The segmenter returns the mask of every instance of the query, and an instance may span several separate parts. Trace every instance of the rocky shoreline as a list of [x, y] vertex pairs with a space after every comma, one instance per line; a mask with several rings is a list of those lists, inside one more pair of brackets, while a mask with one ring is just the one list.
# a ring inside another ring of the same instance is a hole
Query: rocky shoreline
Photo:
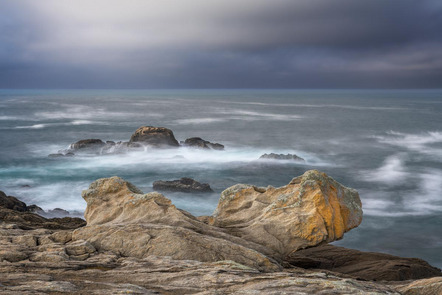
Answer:
[[442, 290], [442, 272], [421, 259], [397, 257], [385, 254], [363, 252], [334, 246], [327, 243], [343, 238], [344, 233], [358, 226], [362, 220], [362, 207], [357, 191], [340, 184], [325, 174], [312, 169], [293, 179], [288, 185], [278, 188], [238, 184], [223, 191], [214, 215], [197, 217], [175, 207], [165, 196], [156, 192], [145, 194], [130, 183], [118, 177], [96, 180], [82, 195], [87, 203], [85, 219], [64, 217], [48, 219], [26, 210], [26, 204], [14, 205], [6, 194], [0, 194], [0, 294], [7, 294], [404, 294], [440, 294]]

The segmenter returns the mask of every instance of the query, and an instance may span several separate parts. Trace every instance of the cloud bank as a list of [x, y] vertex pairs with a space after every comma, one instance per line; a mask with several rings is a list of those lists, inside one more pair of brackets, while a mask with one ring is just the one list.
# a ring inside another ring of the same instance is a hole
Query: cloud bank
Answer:
[[355, 1], [351, 0], [268, 0], [223, 1], [189, 0], [184, 1], [116, 0], [75, 1], [61, 0], [22, 1], [4, 0], [0, 4], [0, 88], [228, 88], [405, 88], [442, 87], [442, 33], [442, 5], [439, 0], [390, 0]]

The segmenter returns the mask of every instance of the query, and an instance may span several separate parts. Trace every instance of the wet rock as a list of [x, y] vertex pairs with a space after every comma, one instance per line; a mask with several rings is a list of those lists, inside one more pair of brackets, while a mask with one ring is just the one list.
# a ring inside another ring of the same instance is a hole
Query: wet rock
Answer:
[[62, 218], [52, 218], [48, 219], [36, 214], [28, 212], [22, 212], [14, 210], [4, 208], [0, 207], [0, 220], [7, 223], [14, 224], [18, 227], [26, 229], [44, 228], [55, 229], [72, 229], [80, 227], [85, 225], [86, 223], [83, 219], [77, 218], [66, 217]]
[[286, 261], [295, 266], [311, 269], [324, 269], [343, 274], [349, 275], [355, 278], [374, 281], [398, 281], [414, 279], [419, 279], [437, 276], [442, 276], [441, 270], [430, 265], [426, 262], [420, 259], [414, 258], [404, 258], [381, 253], [366, 252], [329, 245], [320, 246], [298, 251], [287, 257]]
[[62, 153], [64, 152], [60, 152], [58, 153], [50, 154], [47, 156], [51, 158], [55, 158], [70, 157], [74, 156], [76, 155], [72, 152], [68, 152]]
[[76, 142], [70, 145], [70, 149], [75, 150], [93, 150], [100, 149], [107, 144], [100, 139], [85, 139]]
[[201, 183], [191, 178], [184, 177], [178, 180], [168, 181], [155, 181], [153, 184], [153, 189], [161, 191], [170, 191], [190, 193], [200, 193], [213, 192], [209, 184], [205, 183]]
[[263, 188], [241, 184], [236, 185], [223, 191], [212, 220], [211, 224], [225, 229], [233, 235], [241, 237], [249, 241], [260, 244], [278, 253], [284, 257], [298, 250], [341, 239], [346, 232], [358, 226], [362, 220], [362, 205], [357, 191], [340, 184], [324, 173], [314, 170], [309, 170], [302, 175], [293, 179], [288, 185], [278, 188], [271, 187]]
[[27, 211], [27, 207], [25, 203], [20, 201], [16, 198], [12, 196], [8, 196], [2, 191], [0, 191], [0, 207], [17, 211], [23, 212]]
[[136, 143], [140, 143], [144, 145], [159, 146], [170, 146], [175, 147], [180, 146], [178, 142], [175, 138], [173, 133], [170, 129], [162, 127], [142, 126], [135, 131], [132, 135], [129, 142], [131, 144]]
[[272, 160], [290, 160], [302, 162], [304, 162], [306, 161], [302, 158], [294, 154], [279, 154], [272, 153], [268, 154], [265, 154], [261, 155], [259, 159]]
[[224, 149], [224, 145], [217, 143], [212, 143], [201, 138], [197, 137], [192, 137], [194, 138], [190, 138], [186, 139], [183, 143], [183, 146], [193, 147], [198, 148], [209, 149], [218, 150], [222, 150]]

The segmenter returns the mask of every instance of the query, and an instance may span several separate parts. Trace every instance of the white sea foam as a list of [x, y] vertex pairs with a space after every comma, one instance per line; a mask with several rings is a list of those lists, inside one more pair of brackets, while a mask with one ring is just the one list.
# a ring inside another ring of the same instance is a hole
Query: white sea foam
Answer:
[[378, 142], [399, 147], [416, 152], [427, 155], [438, 156], [439, 159], [442, 160], [442, 149], [432, 147], [431, 144], [437, 144], [442, 143], [442, 132], [436, 131], [429, 131], [424, 133], [416, 134], [411, 134], [389, 131], [383, 136], [374, 136], [378, 141]]
[[361, 172], [361, 178], [366, 181], [382, 182], [380, 183], [395, 185], [399, 183], [404, 182], [409, 174], [405, 166], [405, 154], [396, 154], [390, 156], [385, 159], [381, 167], [373, 170]]
[[63, 123], [43, 123], [25, 126], [17, 126], [13, 128], [16, 129], [41, 129], [49, 127], [64, 126], [75, 125], [73, 126], [80, 125], [98, 125], [105, 124], [102, 122], [93, 121], [87, 120], [72, 120], [74, 121]]
[[176, 120], [172, 123], [183, 125], [185, 125], [190, 124], [188, 125], [195, 124], [205, 124], [221, 122], [227, 121], [227, 119], [223, 118], [194, 118], [190, 119], [182, 119]]
[[259, 120], [282, 121], [288, 121], [299, 120], [303, 118], [303, 116], [291, 114], [284, 114], [270, 113], [250, 111], [240, 110], [227, 110], [217, 110], [216, 113], [219, 114], [224, 114], [228, 115], [226, 119], [233, 120], [255, 121]]
[[405, 110], [408, 108], [400, 107], [384, 107], [362, 106], [355, 106], [343, 104], [342, 105], [334, 104], [306, 104], [284, 103], [273, 103], [251, 102], [244, 102], [222, 101], [218, 101], [222, 103], [233, 104], [249, 105], [266, 106], [276, 106], [283, 107], [306, 108], [334, 108], [341, 109], [364, 110], [384, 110], [388, 111], [395, 110]]

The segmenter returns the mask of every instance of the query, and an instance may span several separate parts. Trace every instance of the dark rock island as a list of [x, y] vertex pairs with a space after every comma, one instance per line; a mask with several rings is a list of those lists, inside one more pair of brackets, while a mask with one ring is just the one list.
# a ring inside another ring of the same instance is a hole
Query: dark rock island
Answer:
[[164, 181], [160, 180], [153, 183], [153, 189], [161, 191], [170, 191], [190, 193], [202, 193], [213, 192], [209, 184], [205, 183], [201, 183], [191, 178], [184, 177], [178, 180], [168, 181]]
[[271, 153], [269, 154], [265, 154], [261, 155], [259, 159], [270, 160], [290, 160], [302, 162], [304, 162], [306, 161], [302, 158], [296, 155], [292, 154], [279, 154]]

